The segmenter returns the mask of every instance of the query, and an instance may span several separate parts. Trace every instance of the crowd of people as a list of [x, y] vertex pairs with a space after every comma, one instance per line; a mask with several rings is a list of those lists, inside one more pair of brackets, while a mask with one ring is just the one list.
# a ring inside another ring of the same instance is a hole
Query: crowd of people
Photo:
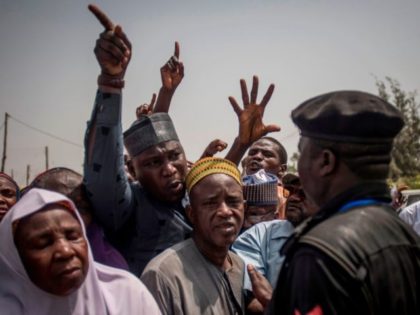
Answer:
[[231, 96], [230, 102], [239, 122], [238, 134], [224, 158], [213, 157], [228, 146], [223, 140], [216, 139], [206, 146], [200, 159], [193, 163], [188, 160], [169, 113], [172, 98], [184, 75], [184, 66], [180, 59], [180, 45], [176, 41], [174, 54], [161, 69], [162, 87], [149, 103], [137, 108], [134, 123], [123, 133], [121, 121], [124, 76], [131, 58], [131, 43], [120, 25], [116, 25], [96, 6], [90, 4], [89, 8], [104, 28], [96, 42], [94, 52], [100, 68], [96, 98], [86, 132], [83, 175], [65, 167], [53, 168], [37, 176], [32, 183], [23, 189], [7, 174], [0, 173], [0, 313], [5, 314], [190, 314], [420, 314], [420, 203], [398, 212], [387, 183], [393, 140], [404, 126], [403, 118], [395, 107], [377, 96], [362, 91], [334, 91], [306, 100], [292, 111], [292, 120], [300, 130], [298, 174], [287, 173], [287, 153], [281, 142], [266, 134], [280, 130], [277, 125], [266, 125], [263, 121], [264, 111], [275, 88], [271, 85], [258, 104], [258, 77], [254, 76], [250, 93], [245, 80], [240, 80], [243, 107]]

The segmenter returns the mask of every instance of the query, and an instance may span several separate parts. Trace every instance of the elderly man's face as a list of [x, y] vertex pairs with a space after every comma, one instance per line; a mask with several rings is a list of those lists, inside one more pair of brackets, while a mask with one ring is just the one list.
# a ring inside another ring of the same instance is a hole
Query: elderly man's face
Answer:
[[36, 213], [27, 218], [23, 219], [18, 225], [15, 235], [15, 243], [24, 266], [29, 276], [33, 283], [43, 290], [54, 295], [65, 296], [70, 294], [77, 290], [83, 283], [89, 267], [87, 243], [84, 237], [81, 226], [77, 219], [67, 210], [58, 205], [55, 205], [50, 208]]
[[191, 208], [187, 211], [194, 228], [194, 238], [200, 248], [206, 251], [211, 251], [220, 249], [227, 250], [234, 241], [242, 226], [244, 214], [244, 204], [243, 193], [241, 185], [230, 176], [223, 174], [213, 174], [204, 178], [194, 186], [190, 193]]
[[187, 169], [187, 163], [183, 149], [181, 145], [178, 141], [167, 141], [152, 147], [139, 154], [132, 159], [134, 169], [136, 174], [136, 178], [146, 190], [158, 199], [168, 203], [173, 203], [179, 201], [183, 198], [185, 190], [184, 185]]

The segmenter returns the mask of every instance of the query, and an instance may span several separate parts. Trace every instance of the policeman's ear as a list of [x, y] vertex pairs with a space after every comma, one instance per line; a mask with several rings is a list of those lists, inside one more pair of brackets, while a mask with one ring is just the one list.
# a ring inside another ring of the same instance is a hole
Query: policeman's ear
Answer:
[[323, 149], [320, 156], [319, 165], [319, 171], [321, 176], [327, 176], [331, 174], [336, 170], [337, 166], [337, 158], [336, 156], [331, 150], [327, 149]]

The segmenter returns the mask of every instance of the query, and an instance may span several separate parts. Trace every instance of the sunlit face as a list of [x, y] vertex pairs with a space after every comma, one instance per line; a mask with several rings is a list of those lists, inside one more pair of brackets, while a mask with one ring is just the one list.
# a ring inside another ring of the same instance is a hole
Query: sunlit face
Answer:
[[6, 213], [16, 202], [17, 188], [14, 183], [10, 182], [7, 178], [1, 177], [0, 178], [0, 221], [1, 221]]
[[247, 205], [246, 208], [245, 212], [245, 216], [243, 226], [244, 229], [247, 229], [256, 224], [262, 222], [269, 221], [273, 220], [277, 218], [277, 211], [278, 205], [274, 205], [254, 206], [256, 205], [251, 206]]
[[204, 178], [194, 186], [190, 193], [191, 208], [187, 211], [194, 228], [194, 238], [199, 247], [207, 251], [211, 251], [220, 249], [227, 250], [234, 241], [242, 226], [244, 213], [244, 202], [242, 189], [241, 185], [230, 176], [223, 174], [213, 174]]
[[260, 139], [252, 144], [250, 148], [246, 157], [246, 166], [245, 164], [246, 173], [249, 175], [253, 174], [262, 169], [279, 177], [282, 167], [279, 154], [275, 143], [266, 139]]
[[183, 197], [185, 190], [184, 185], [187, 169], [187, 163], [183, 149], [181, 145], [178, 141], [167, 141], [152, 147], [144, 151], [132, 159], [133, 167], [136, 174], [136, 178], [148, 192], [155, 196], [159, 200], [169, 203], [179, 202]]
[[52, 294], [60, 296], [65, 296], [70, 294], [77, 290], [83, 283], [89, 267], [87, 242], [83, 234], [82, 228], [79, 222], [70, 212], [70, 211], [59, 205], [52, 205], [46, 209], [35, 213], [30, 216], [23, 219], [19, 222], [15, 231], [14, 240], [23, 264], [29, 277], [34, 284], [43, 290]]

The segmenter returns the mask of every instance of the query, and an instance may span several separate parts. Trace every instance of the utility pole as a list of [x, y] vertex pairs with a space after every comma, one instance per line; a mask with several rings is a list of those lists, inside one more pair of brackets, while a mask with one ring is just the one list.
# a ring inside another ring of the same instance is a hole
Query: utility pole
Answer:
[[50, 169], [49, 168], [49, 155], [48, 146], [45, 146], [45, 154], [46, 170]]
[[30, 166], [28, 163], [26, 173], [26, 186], [30, 185], [29, 184], [30, 172]]
[[1, 168], [1, 172], [4, 172], [5, 170], [6, 154], [7, 144], [7, 140], [8, 122], [9, 115], [6, 111], [5, 115], [4, 128], [4, 133], [3, 150], [2, 163]]

